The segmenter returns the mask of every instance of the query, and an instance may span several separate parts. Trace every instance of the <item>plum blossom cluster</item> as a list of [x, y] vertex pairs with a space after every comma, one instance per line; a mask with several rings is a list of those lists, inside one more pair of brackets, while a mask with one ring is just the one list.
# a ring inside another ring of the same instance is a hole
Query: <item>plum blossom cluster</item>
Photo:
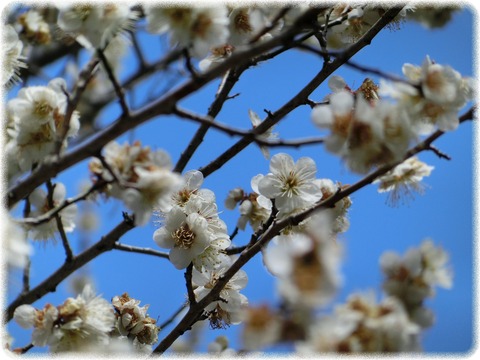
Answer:
[[328, 227], [328, 223], [318, 218], [309, 223], [309, 230], [302, 233], [297, 233], [277, 237], [268, 247], [264, 253], [264, 262], [268, 270], [277, 277], [277, 289], [282, 298], [292, 306], [312, 308], [323, 306], [329, 303], [342, 283], [342, 278], [339, 271], [342, 253], [342, 246], [331, 236], [319, 226]]
[[116, 142], [111, 142], [104, 147], [104, 156], [91, 160], [89, 167], [94, 182], [103, 181], [108, 183], [102, 190], [105, 195], [122, 200], [128, 208], [134, 212], [136, 225], [143, 225], [147, 223], [155, 208], [162, 207], [164, 203], [168, 203], [173, 192], [182, 187], [183, 183], [181, 176], [171, 171], [171, 163], [170, 156], [163, 150], [152, 151], [149, 147], [142, 147], [138, 141], [131, 145], [127, 143], [121, 145]]
[[56, 142], [61, 141], [62, 149], [66, 147], [68, 139], [76, 135], [80, 127], [79, 114], [75, 110], [67, 120], [66, 113], [68, 100], [65, 94], [66, 84], [64, 80], [59, 77], [50, 81], [47, 86], [35, 86], [25, 87], [20, 90], [17, 97], [9, 101], [7, 105], [7, 135], [5, 147], [7, 170], [9, 180], [22, 172], [30, 170], [54, 151]]
[[33, 327], [32, 344], [39, 347], [48, 346], [52, 353], [83, 351], [94, 344], [106, 346], [109, 342], [109, 334], [115, 325], [115, 317], [110, 302], [95, 295], [91, 286], [86, 286], [81, 294], [74, 298], [68, 298], [62, 305], [56, 306], [48, 304], [41, 310], [36, 309], [30, 305], [21, 305], [14, 311], [14, 320], [23, 328], [28, 329]]
[[346, 304], [336, 306], [333, 314], [318, 319], [308, 330], [306, 340], [297, 344], [297, 350], [300, 354], [311, 355], [321, 352], [354, 353], [366, 353], [405, 352], [419, 351], [419, 343], [420, 327], [411, 321], [401, 302], [393, 297], [388, 297], [378, 304], [373, 293], [368, 294], [354, 294], [349, 297]]
[[25, 58], [22, 54], [23, 44], [18, 35], [14, 27], [10, 25], [5, 25], [2, 32], [3, 37], [2, 42], [4, 49], [4, 54], [2, 64], [2, 70], [1, 74], [2, 78], [2, 84], [6, 85], [20, 81], [19, 74], [20, 68], [26, 68]]
[[377, 179], [373, 183], [379, 183], [378, 193], [389, 192], [389, 203], [393, 205], [397, 204], [400, 199], [413, 198], [413, 192], [422, 194], [425, 186], [422, 182], [423, 178], [430, 175], [434, 167], [430, 166], [414, 157], [413, 157], [406, 160], [388, 172]]
[[128, 5], [119, 3], [106, 3], [104, 4], [78, 4], [56, 5], [59, 11], [57, 23], [59, 28], [83, 46], [88, 49], [104, 49], [112, 39], [123, 30], [130, 29], [138, 17], [137, 11], [132, 11]]
[[[314, 124], [320, 128], [331, 130], [325, 142], [326, 149], [344, 159], [348, 167], [355, 172], [366, 173], [373, 167], [402, 160], [409, 146], [420, 136], [432, 131], [434, 126], [443, 131], [454, 130], [458, 125], [458, 112], [468, 101], [473, 99], [473, 81], [469, 78], [462, 78], [460, 74], [448, 66], [444, 66], [434, 63], [427, 57], [421, 68], [406, 63], [402, 69], [408, 81], [392, 83], [382, 82], [380, 88], [366, 80], [358, 90], [353, 92], [338, 75], [329, 80], [329, 85], [333, 93], [328, 97], [329, 104], [315, 107], [311, 114]], [[392, 97], [397, 100], [396, 104], [379, 97], [379, 95]]]
[[113, 335], [114, 336], [126, 337], [132, 341], [134, 346], [138, 349], [145, 352], [151, 352], [151, 345], [157, 342], [158, 338], [159, 327], [156, 324], [156, 320], [150, 317], [147, 313], [149, 305], [147, 305], [140, 307], [140, 301], [132, 298], [125, 292], [122, 296], [115, 296], [112, 300], [112, 304], [114, 308], [116, 320]]
[[[301, 355], [313, 355], [326, 352], [347, 353], [415, 352], [421, 350], [420, 342], [422, 331], [433, 324], [433, 313], [422, 304], [425, 298], [433, 296], [435, 286], [450, 288], [452, 284], [451, 270], [447, 268], [448, 256], [444, 250], [434, 245], [431, 240], [426, 240], [417, 248], [412, 248], [402, 257], [392, 252], [385, 252], [379, 261], [385, 277], [383, 288], [386, 296], [381, 301], [377, 300], [374, 292], [354, 293], [349, 296], [345, 304], [336, 305], [330, 315], [314, 316], [311, 310], [325, 304], [330, 300], [335, 283], [326, 281], [329, 271], [331, 275], [337, 272], [333, 263], [338, 260], [338, 249], [334, 252], [328, 251], [312, 253], [312, 240], [318, 248], [318, 242], [310, 233], [277, 239], [275, 248], [266, 250], [265, 261], [268, 268], [284, 282], [290, 276], [290, 286], [296, 281], [296, 286], [284, 287], [285, 293], [280, 286], [281, 295], [286, 297], [287, 303], [276, 309], [265, 305], [247, 308], [244, 312], [244, 328], [241, 336], [246, 350], [258, 350], [270, 345], [285, 342], [294, 342], [297, 352]], [[323, 270], [326, 274], [319, 276]], [[289, 259], [297, 259], [298, 263]]]
[[384, 274], [385, 278], [383, 285], [383, 289], [389, 296], [393, 296], [399, 299], [404, 306], [411, 319], [423, 328], [429, 327], [433, 324], [434, 316], [430, 309], [424, 308], [424, 299], [434, 296], [436, 285], [449, 290], [452, 286], [452, 281], [453, 277], [452, 272], [447, 266], [449, 257], [447, 252], [440, 247], [435, 245], [432, 240], [428, 239], [423, 242], [419, 248], [412, 248], [407, 251], [403, 257], [393, 252], [387, 252], [383, 254], [380, 260], [381, 269]]
[[[246, 286], [248, 279], [247, 275], [243, 270], [239, 270], [227, 283], [220, 292], [219, 296], [220, 300], [212, 301], [205, 309], [211, 328], [216, 329], [238, 324], [243, 320], [243, 313], [248, 305], [248, 300], [245, 295], [241, 294], [240, 290]], [[229, 269], [229, 264], [224, 263], [215, 269], [206, 269], [202, 272], [194, 268], [192, 276], [192, 283], [197, 286], [194, 291], [195, 298], [198, 301], [204, 298], [216, 284], [221, 276]]]
[[186, 268], [191, 262], [199, 272], [216, 269], [223, 264], [229, 264], [231, 260], [224, 250], [229, 247], [231, 243], [226, 224], [219, 218], [215, 195], [210, 189], [200, 189], [203, 182], [203, 174], [196, 170], [186, 172], [183, 178], [185, 186], [172, 193], [163, 206], [157, 207], [162, 218], [163, 225], [153, 233], [153, 238], [159, 247], [170, 249], [169, 256], [171, 262], [178, 269]]

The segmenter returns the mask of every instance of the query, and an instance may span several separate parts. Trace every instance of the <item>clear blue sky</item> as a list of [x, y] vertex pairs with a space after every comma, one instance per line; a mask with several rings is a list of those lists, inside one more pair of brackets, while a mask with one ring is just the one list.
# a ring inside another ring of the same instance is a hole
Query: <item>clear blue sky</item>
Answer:
[[[426, 180], [427, 192], [407, 205], [392, 208], [385, 204], [386, 196], [377, 194], [376, 185], [365, 188], [352, 196], [353, 203], [350, 214], [351, 229], [339, 238], [345, 245], [345, 257], [342, 267], [344, 285], [335, 300], [342, 303], [351, 292], [374, 290], [380, 295], [381, 275], [378, 263], [379, 256], [388, 249], [403, 253], [410, 247], [419, 245], [423, 239], [430, 237], [449, 252], [454, 273], [453, 290], [438, 289], [437, 296], [427, 303], [436, 315], [436, 324], [424, 333], [423, 345], [426, 352], [463, 352], [471, 350], [473, 339], [473, 214], [472, 168], [473, 124], [468, 123], [436, 142], [436, 146], [451, 156], [453, 161], [440, 160], [432, 154], [421, 154], [419, 158], [436, 168]], [[401, 66], [407, 62], [420, 65], [427, 54], [439, 64], [448, 64], [466, 76], [473, 76], [473, 14], [470, 9], [456, 14], [450, 24], [440, 30], [428, 30], [414, 23], [405, 23], [400, 31], [385, 30], [354, 58], [356, 62], [401, 75]], [[168, 261], [144, 255], [110, 251], [86, 266], [86, 272], [94, 275], [97, 289], [107, 300], [126, 291], [144, 304], [150, 304], [149, 314], [161, 323], [175, 311], [186, 296], [183, 273], [176, 270]], [[292, 51], [243, 75], [233, 92], [241, 95], [227, 102], [217, 120], [241, 128], [249, 128], [248, 108], [263, 116], [263, 109], [274, 111], [306, 84], [321, 68], [321, 60], [310, 54]], [[215, 191], [222, 218], [232, 231], [239, 213], [224, 209], [223, 202], [230, 189], [240, 186], [249, 191], [250, 178], [259, 173], [267, 173], [269, 164], [255, 145], [251, 145], [219, 171], [206, 179], [204, 187]], [[196, 125], [172, 118], [157, 118], [119, 140], [120, 142], [133, 137], [152, 147], [165, 149], [171, 154], [174, 164], [196, 129]], [[325, 152], [322, 146], [310, 146], [299, 150], [275, 148], [270, 153], [288, 152], [296, 159], [302, 156], [310, 156], [317, 162], [317, 176], [351, 184], [359, 179], [345, 168], [339, 159]], [[245, 267], [250, 280], [243, 292], [254, 305], [263, 302], [276, 302], [274, 280], [264, 269], [258, 256]], [[44, 248], [36, 245], [31, 276], [33, 286], [61, 265], [64, 257], [60, 242], [55, 248], [50, 243]], [[292, 113], [275, 129], [283, 139], [321, 135], [310, 121], [310, 108], [303, 107]], [[211, 130], [186, 170], [203, 166], [234, 143], [235, 139]], [[107, 206], [97, 207], [102, 225], [90, 238], [95, 241], [120, 221], [123, 207], [119, 202], [110, 201]], [[144, 227], [135, 229], [121, 239], [122, 243], [158, 249], [151, 238], [156, 226], [151, 222]], [[218, 84], [217, 80], [198, 94], [184, 100], [181, 105], [194, 111], [205, 114]], [[57, 180], [66, 183], [71, 197], [76, 193], [80, 178], [87, 178], [87, 162], [83, 162], [74, 168], [61, 174]], [[67, 280], [59, 286], [56, 293], [48, 295], [33, 305], [40, 308], [48, 302], [58, 305], [71, 295]], [[14, 347], [29, 344], [31, 331], [24, 331], [12, 322], [8, 328], [15, 340]], [[366, 75], [344, 68], [337, 71], [353, 87], [359, 86]], [[145, 35], [141, 44], [149, 46], [149, 58], [158, 57], [160, 40]], [[9, 283], [9, 302], [20, 288], [20, 277]], [[318, 88], [311, 98], [320, 101], [328, 92], [326, 84]], [[236, 236], [235, 244], [245, 244], [250, 235], [248, 231]], [[239, 326], [228, 329], [234, 347], [237, 342]], [[102, 116], [110, 120], [119, 111], [115, 104]], [[138, 92], [134, 104], [151, 91], [151, 84]], [[136, 69], [130, 55], [125, 65], [125, 74]], [[206, 338], [211, 340], [225, 331], [207, 331]], [[73, 247], [78, 250], [79, 237], [70, 236]], [[170, 326], [159, 334], [160, 340], [169, 332]]]

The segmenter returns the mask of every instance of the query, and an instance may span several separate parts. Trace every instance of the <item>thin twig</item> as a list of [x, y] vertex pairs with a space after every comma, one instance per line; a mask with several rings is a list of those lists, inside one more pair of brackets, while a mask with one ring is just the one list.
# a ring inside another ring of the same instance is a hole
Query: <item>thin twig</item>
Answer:
[[183, 109], [177, 107], [172, 110], [172, 113], [182, 118], [192, 120], [201, 124], [207, 125], [215, 129], [223, 132], [231, 136], [235, 135], [242, 136], [246, 138], [253, 138], [253, 142], [257, 143], [258, 145], [274, 147], [282, 146], [283, 147], [299, 147], [303, 145], [316, 144], [324, 143], [324, 138], [313, 138], [290, 140], [269, 140], [262, 138], [262, 134], [258, 134], [253, 130], [240, 130], [214, 121], [213, 119], [189, 112]]
[[159, 257], [168, 259], [169, 258], [169, 254], [164, 252], [162, 252], [149, 248], [143, 248], [130, 245], [122, 244], [117, 242], [113, 245], [113, 249], [129, 252], [143, 254], [151, 255]]
[[[62, 242], [65, 251], [66, 257], [66, 263], [71, 262], [73, 257], [73, 253], [71, 248], [62, 223], [61, 217], [57, 211], [54, 216], [56, 223]], [[47, 196], [47, 201], [49, 209], [54, 209], [55, 205], [53, 199], [53, 195], [55, 186], [49, 179], [46, 183], [48, 191]]]
[[443, 152], [436, 147], [432, 145], [431, 145], [426, 149], [435, 153], [438, 157], [442, 159], [451, 160], [452, 158], [447, 154]]
[[238, 226], [236, 226], [232, 233], [231, 233], [229, 237], [230, 239], [231, 240], [235, 238], [239, 231], [239, 230]]
[[178, 315], [184, 311], [184, 309], [188, 307], [188, 303], [184, 303], [165, 321], [161, 324], [159, 326], [161, 331], [163, 329], [172, 323]]
[[94, 75], [97, 66], [100, 61], [94, 57], [89, 62], [86, 66], [80, 73], [77, 80], [75, 89], [73, 97], [68, 94], [64, 88], [67, 99], [67, 107], [61, 127], [61, 128], [57, 137], [54, 149], [54, 154], [59, 155], [66, 138], [70, 129], [70, 125], [71, 119], [86, 88], [88, 84]]
[[83, 193], [78, 195], [74, 198], [66, 199], [60, 204], [54, 208], [43, 214], [37, 217], [33, 218], [29, 217], [18, 220], [15, 220], [19, 223], [31, 226], [36, 226], [49, 221], [61, 211], [67, 207], [82, 200], [86, 200], [91, 194], [105, 186], [110, 182], [103, 180], [99, 180]]
[[129, 32], [131, 36], [132, 45], [139, 62], [141, 71], [142, 70], [148, 69], [148, 65], [147, 61], [146, 61], [139, 43], [135, 33], [132, 31], [130, 32]]
[[115, 76], [114, 72], [107, 59], [102, 49], [97, 49], [97, 53], [110, 81], [112, 84], [119, 100], [120, 105], [122, 109], [122, 118], [130, 118], [130, 111], [128, 106], [126, 100], [123, 88], [119, 84]]

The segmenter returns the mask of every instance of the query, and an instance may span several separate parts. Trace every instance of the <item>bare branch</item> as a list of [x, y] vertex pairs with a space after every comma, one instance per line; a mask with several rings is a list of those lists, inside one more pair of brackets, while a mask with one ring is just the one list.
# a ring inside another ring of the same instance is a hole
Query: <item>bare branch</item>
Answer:
[[[56, 223], [62, 242], [65, 251], [66, 257], [66, 263], [71, 262], [73, 257], [73, 253], [68, 241], [59, 212], [55, 212], [54, 216]], [[48, 205], [50, 209], [54, 209], [55, 205], [53, 201], [53, 195], [55, 186], [49, 179], [46, 184], [48, 189], [47, 200]]]
[[438, 157], [442, 159], [451, 160], [451, 157], [447, 154], [443, 152], [436, 147], [432, 145], [431, 145], [425, 150], [429, 150], [435, 153]]
[[97, 49], [97, 54], [106, 72], [109, 79], [113, 86], [119, 100], [119, 102], [123, 112], [122, 117], [126, 119], [130, 117], [130, 111], [128, 106], [126, 100], [123, 88], [121, 87], [116, 78], [114, 72], [107, 59], [102, 49]]
[[159, 257], [168, 259], [169, 258], [169, 254], [167, 253], [148, 248], [143, 248], [130, 245], [122, 244], [117, 242], [113, 245], [113, 249], [129, 252], [143, 254], [151, 255]]

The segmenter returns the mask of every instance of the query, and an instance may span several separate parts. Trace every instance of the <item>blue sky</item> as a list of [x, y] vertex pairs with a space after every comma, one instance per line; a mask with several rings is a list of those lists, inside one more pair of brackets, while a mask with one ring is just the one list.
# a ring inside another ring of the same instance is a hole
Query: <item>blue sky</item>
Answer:
[[[428, 187], [425, 194], [404, 205], [392, 208], [385, 204], [386, 196], [377, 193], [376, 186], [370, 186], [352, 195], [353, 204], [349, 213], [350, 229], [338, 239], [345, 245], [345, 256], [342, 268], [344, 284], [335, 300], [342, 303], [351, 292], [375, 290], [380, 298], [382, 278], [377, 260], [384, 251], [393, 250], [402, 254], [410, 247], [419, 245], [424, 238], [431, 238], [450, 253], [455, 285], [451, 290], [438, 289], [436, 296], [427, 303], [436, 315], [436, 324], [424, 333], [422, 345], [427, 352], [465, 352], [471, 349], [473, 342], [473, 200], [473, 124], [469, 122], [438, 140], [436, 146], [452, 157], [451, 161], [442, 160], [430, 153], [421, 153], [420, 159], [435, 167], [431, 176], [424, 180]], [[400, 75], [402, 65], [407, 62], [420, 65], [427, 54], [439, 64], [448, 64], [465, 76], [473, 76], [473, 14], [471, 9], [455, 14], [452, 22], [442, 29], [428, 30], [415, 23], [405, 23], [399, 31], [385, 30], [354, 58], [355, 62]], [[113, 251], [102, 255], [87, 266], [85, 272], [94, 276], [97, 291], [109, 299], [126, 291], [144, 304], [150, 304], [149, 314], [161, 323], [173, 313], [185, 298], [183, 272], [177, 270], [166, 260], [141, 255]], [[234, 90], [239, 96], [227, 102], [217, 120], [235, 127], [249, 128], [248, 108], [263, 116], [263, 109], [274, 111], [305, 85], [321, 69], [321, 59], [303, 52], [291, 51], [244, 74]], [[224, 209], [223, 202], [229, 190], [239, 186], [250, 192], [250, 179], [256, 174], [268, 172], [269, 161], [263, 158], [257, 146], [251, 145], [221, 169], [207, 178], [203, 186], [215, 191], [222, 218], [232, 231], [239, 212]], [[155, 119], [119, 139], [120, 143], [130, 138], [140, 139], [143, 144], [169, 151], [174, 164], [198, 126], [171, 117]], [[339, 159], [326, 152], [320, 144], [299, 150], [275, 148], [270, 153], [287, 152], [297, 159], [302, 156], [311, 156], [317, 162], [318, 176], [349, 184], [361, 178], [349, 172]], [[276, 300], [274, 280], [264, 269], [258, 256], [245, 267], [250, 280], [243, 292], [253, 305]], [[51, 243], [44, 247], [36, 245], [31, 277], [32, 285], [40, 282], [62, 263], [64, 257], [60, 242], [55, 247]], [[302, 107], [288, 115], [276, 129], [281, 138], [320, 136], [321, 132], [311, 124], [309, 107]], [[205, 165], [235, 142], [237, 138], [232, 138], [211, 130], [185, 170], [195, 169]], [[98, 230], [90, 236], [94, 242], [120, 221], [123, 205], [111, 200], [107, 205], [96, 207], [101, 222]], [[180, 105], [205, 115], [219, 84], [216, 80], [198, 94], [185, 99]], [[151, 238], [156, 228], [152, 221], [144, 227], [134, 229], [121, 239], [122, 243], [159, 249]], [[88, 177], [86, 161], [58, 176], [58, 180], [67, 184], [70, 196], [78, 191], [79, 179]], [[57, 292], [46, 296], [33, 305], [40, 308], [48, 302], [58, 305], [71, 295], [68, 279], [59, 286]], [[351, 69], [341, 68], [335, 74], [342, 76], [353, 89], [361, 84], [366, 75]], [[7, 327], [15, 339], [14, 347], [29, 344], [31, 332], [22, 330], [13, 322]], [[161, 53], [161, 42], [153, 36], [143, 36], [141, 44], [149, 48], [148, 58], [153, 59]], [[233, 326], [227, 331], [207, 331], [204, 338], [212, 339], [225, 333], [229, 334], [233, 346], [237, 345], [239, 327]], [[8, 302], [15, 297], [20, 287], [20, 277], [13, 277], [9, 282]], [[328, 88], [323, 83], [310, 98], [319, 102], [328, 93]], [[102, 116], [107, 121], [114, 118], [120, 109], [113, 104]], [[147, 84], [138, 90], [134, 104], [154, 88]], [[131, 55], [126, 58], [124, 77], [136, 67]], [[236, 237], [235, 244], [245, 244], [251, 234], [247, 230]], [[74, 235], [70, 237], [74, 248], [78, 251], [80, 239]], [[167, 328], [158, 335], [161, 340], [168, 332]]]

